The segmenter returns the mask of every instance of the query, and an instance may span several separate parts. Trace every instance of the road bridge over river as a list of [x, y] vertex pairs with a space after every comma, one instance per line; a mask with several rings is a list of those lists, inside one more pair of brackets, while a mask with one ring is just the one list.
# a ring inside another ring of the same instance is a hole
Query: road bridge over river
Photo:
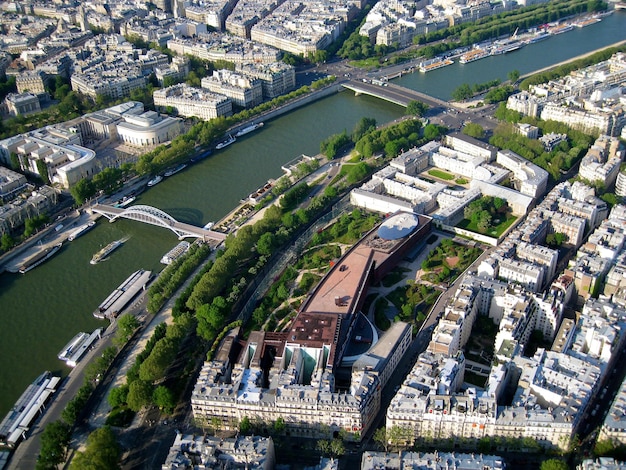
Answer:
[[201, 238], [205, 241], [215, 241], [219, 243], [225, 240], [226, 234], [184, 223], [178, 221], [168, 214], [155, 207], [144, 205], [137, 205], [126, 208], [121, 208], [103, 204], [96, 204], [89, 209], [96, 213], [102, 214], [112, 222], [119, 218], [125, 218], [142, 222], [166, 228], [174, 232], [181, 239], [189, 237]]
[[412, 101], [420, 101], [426, 104], [431, 108], [449, 108], [454, 106], [450, 103], [417, 91], [400, 86], [381, 80], [372, 80], [364, 79], [360, 81], [350, 80], [342, 83], [342, 87], [354, 91], [357, 95], [361, 94], [365, 94], [379, 98], [393, 103], [405, 107]]

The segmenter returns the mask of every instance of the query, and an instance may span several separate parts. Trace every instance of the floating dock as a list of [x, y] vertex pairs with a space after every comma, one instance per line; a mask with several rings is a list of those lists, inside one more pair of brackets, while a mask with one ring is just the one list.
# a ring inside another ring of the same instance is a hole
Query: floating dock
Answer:
[[62, 378], [54, 376], [48, 371], [42, 374], [30, 385], [27, 388], [0, 424], [0, 443], [12, 448], [16, 446], [25, 436], [32, 423], [44, 407], [49, 397], [56, 391], [56, 387]]
[[117, 317], [119, 313], [134, 297], [140, 290], [144, 289], [151, 277], [152, 272], [141, 269], [132, 274], [99, 305], [98, 309], [92, 313], [97, 318], [102, 319], [107, 318], [112, 320]]

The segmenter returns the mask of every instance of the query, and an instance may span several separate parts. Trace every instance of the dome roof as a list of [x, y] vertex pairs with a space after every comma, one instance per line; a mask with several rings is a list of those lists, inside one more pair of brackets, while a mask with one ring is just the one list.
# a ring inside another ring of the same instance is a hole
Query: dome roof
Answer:
[[378, 236], [383, 239], [390, 240], [394, 240], [402, 238], [412, 233], [419, 224], [419, 219], [417, 215], [408, 213], [400, 213], [389, 218], [378, 228]]

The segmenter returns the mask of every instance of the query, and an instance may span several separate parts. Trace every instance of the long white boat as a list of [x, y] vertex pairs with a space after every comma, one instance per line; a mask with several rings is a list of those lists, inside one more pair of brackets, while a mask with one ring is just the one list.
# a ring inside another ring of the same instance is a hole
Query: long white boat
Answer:
[[38, 266], [53, 256], [57, 252], [59, 251], [62, 246], [62, 242], [55, 245], [47, 248], [33, 256], [24, 262], [24, 263], [19, 269], [19, 273], [23, 274]]
[[89, 336], [89, 334], [84, 332], [80, 332], [74, 336], [64, 347], [59, 353], [57, 357], [61, 360], [66, 361], [73, 353], [76, 349], [78, 345], [82, 344]]
[[460, 56], [459, 63], [466, 64], [490, 56], [490, 51], [477, 47], [465, 53]]
[[91, 221], [87, 223], [80, 226], [74, 231], [69, 235], [68, 240], [71, 242], [93, 228], [95, 227], [96, 223], [95, 221]]
[[441, 68], [453, 64], [454, 62], [453, 60], [446, 58], [437, 58], [429, 60], [420, 63], [419, 68], [420, 72], [427, 72]]
[[216, 145], [216, 149], [222, 149], [230, 145], [236, 141], [236, 138], [233, 136], [229, 134], [228, 139], [219, 143]]
[[70, 348], [61, 352], [58, 357], [62, 360], [65, 361], [68, 366], [75, 367], [92, 345], [102, 336], [103, 328], [99, 328], [90, 334], [82, 332], [77, 335], [78, 339], [74, 342]]
[[112, 252], [116, 249], [120, 247], [125, 241], [121, 239], [112, 242], [107, 245], [96, 253], [95, 253], [90, 262], [90, 264], [96, 264], [101, 261], [105, 258]]
[[136, 197], [134, 196], [129, 196], [125, 197], [116, 204], [115, 203], [115, 207], [122, 208], [124, 208], [128, 206], [133, 203], [136, 199]]
[[168, 177], [173, 175], [181, 171], [188, 166], [186, 165], [188, 164], [181, 164], [171, 169], [166, 171], [164, 174], [165, 177]]
[[263, 127], [264, 123], [260, 122], [261, 123], [254, 123], [250, 125], [243, 128], [236, 132], [235, 136], [237, 137], [241, 137], [262, 127]]
[[163, 177], [160, 175], [156, 175], [156, 176], [148, 181], [147, 185], [150, 187], [154, 186], [163, 180]]

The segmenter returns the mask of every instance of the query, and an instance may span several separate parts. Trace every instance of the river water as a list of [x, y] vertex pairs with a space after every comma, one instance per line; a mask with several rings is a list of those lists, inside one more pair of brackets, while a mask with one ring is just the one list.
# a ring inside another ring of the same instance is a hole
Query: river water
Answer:
[[[102, 219], [96, 228], [64, 247], [55, 257], [24, 275], [0, 274], [0, 421], [27, 386], [45, 369], [65, 375], [70, 371], [56, 356], [61, 348], [79, 331], [90, 331], [107, 324], [91, 315], [100, 302], [131, 273], [138, 269], [161, 270], [160, 257], [178, 242], [175, 234], [165, 229], [123, 219], [111, 224]], [[346, 130], [349, 134], [362, 117], [375, 118], [380, 124], [402, 116], [404, 108], [366, 96], [355, 97], [351, 92], [342, 92], [265, 123], [263, 128], [238, 140], [235, 144], [190, 167], [143, 193], [135, 203], [156, 206], [183, 222], [199, 225], [222, 218], [246, 196], [269, 180], [280, 176], [282, 165], [303, 154], [318, 154], [320, 141], [332, 134]], [[526, 47], [511, 54], [488, 58], [469, 64], [456, 64], [424, 74], [415, 72], [394, 82], [448, 100], [453, 89], [464, 83], [481, 83], [497, 78], [505, 80], [509, 72], [516, 69], [524, 74], [613, 43], [626, 38], [626, 13], [617, 13], [596, 24], [572, 31]], [[105, 261], [95, 265], [89, 264], [92, 254], [108, 242], [128, 236], [128, 241]]]

